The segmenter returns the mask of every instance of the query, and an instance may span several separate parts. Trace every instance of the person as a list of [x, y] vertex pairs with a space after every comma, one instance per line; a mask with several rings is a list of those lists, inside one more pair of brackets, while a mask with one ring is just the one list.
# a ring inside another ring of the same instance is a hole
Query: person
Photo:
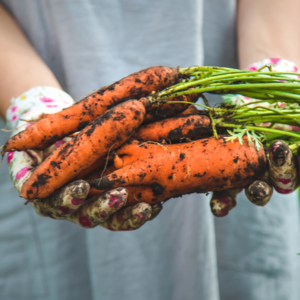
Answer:
[[[297, 299], [299, 294], [297, 282], [300, 263], [296, 254], [299, 249], [299, 210], [296, 192], [285, 196], [275, 194], [268, 205], [262, 209], [254, 206], [241, 194], [236, 208], [224, 219], [213, 219], [209, 207], [209, 197], [194, 194], [169, 201], [156, 219], [133, 232], [111, 232], [99, 227], [87, 230], [66, 221], [58, 221], [38, 216], [29, 205], [22, 206], [10, 181], [6, 163], [1, 166], [0, 236], [1, 240], [0, 296], [5, 299], [216, 299]], [[91, 91], [115, 81], [133, 72], [152, 65], [188, 66], [198, 64], [237, 67], [237, 49], [240, 68], [269, 57], [282, 57], [299, 65], [299, 42], [297, 35], [296, 22], [300, 4], [295, 0], [282, 2], [278, 0], [253, 1], [239, 0], [237, 9], [238, 47], [235, 40], [235, 1], [224, 0], [150, 1], [133, 0], [114, 3], [107, 1], [74, 1], [2, 0], [9, 13], [1, 5], [0, 16], [0, 70], [2, 79], [0, 83], [0, 112], [4, 119], [12, 97], [17, 97], [32, 88], [40, 86], [48, 86], [64, 90], [77, 101]], [[28, 43], [16, 25], [12, 24], [9, 14], [13, 15], [25, 33], [33, 48]], [[7, 140], [10, 134], [1, 133], [1, 145]]]

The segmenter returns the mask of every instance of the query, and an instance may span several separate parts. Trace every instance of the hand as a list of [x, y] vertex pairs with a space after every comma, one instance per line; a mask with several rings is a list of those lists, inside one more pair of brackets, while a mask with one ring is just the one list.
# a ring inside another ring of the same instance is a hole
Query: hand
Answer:
[[[127, 190], [123, 188], [118, 188], [97, 196], [87, 199], [90, 188], [89, 184], [83, 180], [78, 180], [73, 182], [51, 195], [47, 198], [33, 201], [32, 204], [36, 212], [40, 215], [56, 219], [62, 219], [70, 221], [86, 228], [92, 228], [98, 225], [114, 231], [121, 230], [133, 230], [138, 228], [143, 225], [146, 221], [151, 220], [161, 211], [162, 206], [159, 204], [152, 206], [146, 203], [141, 202], [133, 206], [125, 207], [127, 199]], [[74, 100], [69, 95], [58, 89], [47, 87], [38, 87], [28, 91], [14, 100], [7, 112], [7, 121], [9, 126], [14, 128], [13, 135], [29, 126], [36, 120], [40, 118], [46, 113], [53, 113], [73, 104]], [[20, 192], [23, 184], [30, 176], [32, 170], [45, 159], [55, 150], [71, 138], [68, 137], [63, 140], [57, 142], [45, 150], [41, 151], [32, 150], [16, 152], [8, 152], [7, 157], [10, 171], [10, 175], [16, 188]]]
[[[252, 184], [245, 189], [245, 193], [248, 199], [254, 204], [259, 206], [263, 206], [267, 204], [271, 198], [273, 193], [273, 187], [278, 193], [285, 194], [293, 192], [299, 185], [299, 177], [297, 171], [296, 160], [288, 145], [282, 141], [276, 141], [271, 144], [269, 148], [268, 165], [268, 170], [262, 179], [254, 181]], [[230, 190], [222, 192], [214, 192], [210, 203], [212, 212], [216, 216], [221, 217], [227, 215], [230, 210], [236, 206], [236, 196], [242, 189], [238, 190]], [[300, 146], [298, 149], [298, 158], [300, 153]]]
[[[278, 193], [285, 194], [293, 192], [299, 185], [299, 177], [297, 171], [297, 163], [299, 163], [299, 159], [296, 160], [288, 145], [282, 141], [275, 141], [269, 146], [268, 161], [268, 170], [262, 179], [254, 182], [249, 186], [245, 190], [246, 195], [249, 200], [256, 205], [263, 206], [267, 204], [271, 198], [273, 193], [273, 187]], [[227, 215], [230, 210], [236, 206], [236, 195], [243, 189], [238, 189], [236, 190], [232, 190], [213, 193], [212, 198], [210, 203], [212, 212], [215, 216], [221, 217]], [[263, 61], [249, 66], [248, 70], [257, 70], [266, 65], [271, 66], [273, 71], [294, 72], [298, 72], [298, 70], [294, 63], [280, 59], [267, 59]], [[239, 95], [238, 95], [231, 98], [232, 104], [243, 105], [241, 104], [252, 103], [254, 107], [256, 99], [253, 99]], [[272, 128], [284, 130], [300, 130], [298, 127], [278, 124], [274, 124]], [[298, 148], [298, 157], [300, 157], [300, 148]]]

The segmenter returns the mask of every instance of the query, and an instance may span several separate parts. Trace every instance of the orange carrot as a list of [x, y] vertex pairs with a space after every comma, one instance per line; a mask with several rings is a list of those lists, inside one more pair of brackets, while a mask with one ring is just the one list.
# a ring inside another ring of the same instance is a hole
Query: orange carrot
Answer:
[[71, 106], [57, 113], [47, 115], [37, 122], [23, 131], [19, 132], [7, 141], [2, 150], [1, 155], [9, 151], [32, 149], [44, 149], [55, 142], [72, 133], [80, 130], [86, 126], [90, 122], [112, 107], [129, 99], [139, 99], [144, 96], [148, 95], [153, 91], [161, 90], [176, 83], [180, 74], [177, 69], [163, 66], [156, 66], [139, 71], [128, 76], [108, 86], [104, 87]]
[[[226, 141], [224, 137], [218, 139], [210, 138], [182, 144], [166, 145], [162, 146], [150, 144], [138, 145], [138, 142], [132, 142], [125, 145], [115, 152], [119, 155], [117, 164], [120, 168], [109, 175], [99, 179], [88, 180], [91, 186], [103, 191], [120, 186], [124, 187], [136, 185], [142, 185], [151, 186], [156, 196], [163, 195], [167, 198], [174, 197], [189, 193], [202, 193], [210, 191], [218, 191], [245, 187], [255, 180], [259, 178], [265, 173], [267, 165], [263, 147], [257, 152], [254, 143], [248, 146], [248, 140], [245, 136], [243, 146], [238, 140], [230, 141]], [[142, 200], [152, 203], [150, 198]]]
[[56, 150], [32, 172], [31, 176], [26, 181], [22, 187], [20, 196], [25, 198], [30, 201], [39, 198], [45, 198], [74, 178], [80, 172], [87, 168], [100, 158], [105, 155], [111, 150], [115, 149], [125, 142], [142, 122], [146, 111], [145, 105], [147, 106], [146, 102], [134, 100], [129, 100], [112, 108], [96, 119], [91, 123], [70, 141], [66, 143]]
[[[145, 200], [143, 199], [151, 199], [151, 204], [159, 203], [163, 201], [167, 200], [168, 195], [163, 194], [157, 195], [155, 195], [155, 191], [151, 186], [147, 186], [142, 185], [138, 186], [127, 186], [126, 188], [128, 192], [128, 196], [126, 206], [128, 206], [136, 204]], [[110, 174], [116, 170], [118, 170], [113, 166], [115, 165], [110, 165], [104, 170], [103, 168], [99, 168], [99, 169], [91, 173], [85, 177], [85, 180], [99, 178]], [[93, 188], [91, 188], [88, 195], [88, 199], [94, 196], [98, 195], [103, 192], [97, 189]]]
[[186, 110], [178, 114], [178, 115], [182, 116], [185, 115], [194, 115], [198, 114], [199, 111], [198, 110], [195, 105], [190, 105]]
[[184, 138], [189, 138], [194, 140], [210, 136], [212, 135], [212, 130], [210, 124], [211, 123], [209, 117], [202, 115], [189, 115], [185, 116], [178, 116], [166, 119], [141, 126], [137, 131], [131, 138], [141, 141], [149, 141], [160, 142], [164, 140], [174, 142], [179, 141]]
[[98, 159], [91, 165], [79, 173], [74, 179], [75, 180], [84, 179], [84, 178], [92, 173], [96, 170], [103, 169], [108, 162], [112, 160], [108, 157], [104, 157], [106, 156], [102, 157], [101, 157]]
[[[147, 202], [151, 204], [154, 204], [162, 202], [167, 200], [171, 198], [172, 196], [170, 193], [164, 192], [163, 193], [158, 195], [155, 193], [155, 189], [151, 186], [147, 185], [142, 185], [138, 186], [126, 186], [126, 190], [128, 191], [128, 196], [126, 206], [129, 206], [134, 205], [140, 202]], [[88, 198], [98, 195], [103, 192], [98, 190], [92, 187], [89, 193]]]

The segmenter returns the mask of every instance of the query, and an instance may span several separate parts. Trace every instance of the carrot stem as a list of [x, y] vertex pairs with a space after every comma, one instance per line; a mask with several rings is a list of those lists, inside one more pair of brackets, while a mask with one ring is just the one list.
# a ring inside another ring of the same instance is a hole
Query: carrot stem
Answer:
[[[216, 139], [218, 138], [217, 131], [215, 126], [215, 122], [213, 117], [212, 114], [211, 109], [209, 109], [208, 112], [211, 122], [212, 130], [213, 130], [213, 134]], [[204, 103], [207, 104], [205, 105], [209, 107], [209, 105], [208, 101], [204, 95], [202, 94], [201, 96], [204, 101]]]

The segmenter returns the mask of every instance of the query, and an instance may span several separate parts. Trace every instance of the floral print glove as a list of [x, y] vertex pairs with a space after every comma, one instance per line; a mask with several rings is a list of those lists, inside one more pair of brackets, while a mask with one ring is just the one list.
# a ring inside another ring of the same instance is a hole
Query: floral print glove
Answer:
[[[297, 171], [297, 163], [288, 145], [282, 141], [276, 141], [269, 146], [269, 169], [262, 179], [254, 182], [248, 187], [245, 190], [246, 195], [249, 200], [256, 205], [263, 206], [267, 204], [271, 197], [273, 192], [273, 186], [278, 193], [285, 194], [293, 192], [299, 186], [299, 177]], [[213, 195], [210, 203], [212, 212], [214, 215], [219, 217], [227, 215], [230, 210], [236, 206], [236, 199], [237, 195], [241, 190], [232, 190], [228, 191], [212, 193]], [[283, 72], [298, 72], [297, 66], [292, 62], [283, 59], [275, 58], [270, 58], [262, 61], [254, 63], [248, 66], [247, 70], [263, 70], [264, 72], [268, 72], [271, 66], [272, 71]], [[241, 95], [228, 95], [223, 97], [228, 104], [244, 105], [242, 104], [253, 103], [254, 107], [257, 100]], [[294, 130], [299, 131], [300, 127], [278, 124], [274, 124], [272, 128], [283, 130]], [[271, 107], [271, 105], [267, 103], [260, 103], [260, 105]], [[278, 104], [282, 107], [286, 104], [285, 103]], [[297, 75], [288, 75], [292, 77]], [[263, 124], [267, 126], [271, 124]]]
[[[70, 221], [79, 225], [85, 228], [92, 228], [99, 225], [113, 231], [126, 230], [133, 230], [138, 228], [143, 225], [146, 221], [154, 218], [161, 211], [162, 207], [160, 204], [152, 206], [142, 202], [135, 205], [124, 208], [126, 204], [128, 192], [125, 188], [118, 188], [86, 200], [90, 187], [86, 181], [82, 180], [77, 180], [56, 192], [47, 198], [42, 200], [37, 200], [31, 203], [38, 214], [55, 219], [62, 219]], [[12, 103], [6, 113], [7, 127], [13, 129], [13, 135], [26, 128], [47, 114], [58, 112], [74, 103], [72, 97], [63, 91], [52, 87], [37, 87], [29, 90], [18, 97], [12, 99]], [[34, 150], [9, 152], [7, 158], [11, 178], [19, 193], [23, 184], [31, 174], [31, 171], [45, 159], [55, 150], [71, 138], [67, 137], [62, 140], [55, 143], [44, 151], [38, 151]]]

